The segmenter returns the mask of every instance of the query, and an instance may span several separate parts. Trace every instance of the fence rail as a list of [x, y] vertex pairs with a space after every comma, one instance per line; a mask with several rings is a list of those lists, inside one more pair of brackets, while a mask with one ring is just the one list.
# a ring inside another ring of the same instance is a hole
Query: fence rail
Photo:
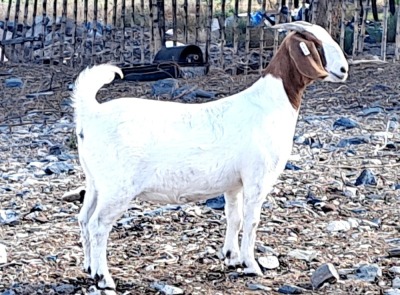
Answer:
[[[311, 22], [315, 22], [320, 1], [314, 0], [312, 6], [308, 8], [310, 16], [305, 15], [307, 9], [305, 1], [273, 1], [277, 4], [271, 7], [271, 1], [264, 0], [260, 1], [221, 1], [154, 0], [1, 0], [0, 5], [0, 50], [0, 63], [7, 58], [13, 62], [22, 63], [66, 64], [73, 67], [110, 61], [126, 64], [142, 64], [151, 63], [155, 55], [162, 46], [182, 44], [197, 44], [203, 51], [207, 63], [225, 69], [232, 67], [234, 73], [238, 64], [246, 72], [263, 68], [283, 37], [282, 33], [272, 30], [265, 19], [257, 20], [257, 11], [265, 12], [268, 18], [276, 22], [291, 21], [281, 4], [287, 3], [287, 10], [291, 12], [297, 2], [303, 19], [309, 17]], [[349, 55], [356, 56], [362, 54], [367, 43], [375, 43], [373, 47], [380, 47], [379, 57], [385, 61], [388, 53], [398, 60], [400, 59], [400, 4], [393, 15], [388, 12], [389, 0], [385, 0], [380, 22], [369, 22], [370, 1], [361, 1], [364, 5], [360, 8], [360, 1], [343, 0], [340, 24], [341, 28], [339, 44]], [[330, 20], [328, 30], [332, 32], [332, 3], [329, 3], [326, 17]], [[391, 41], [390, 52], [387, 43]]]

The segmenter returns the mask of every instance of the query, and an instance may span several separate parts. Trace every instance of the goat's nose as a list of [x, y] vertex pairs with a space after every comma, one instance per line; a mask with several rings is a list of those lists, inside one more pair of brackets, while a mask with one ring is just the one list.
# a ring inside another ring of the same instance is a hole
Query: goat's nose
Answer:
[[341, 73], [346, 73], [347, 72], [346, 68], [342, 66], [340, 69]]

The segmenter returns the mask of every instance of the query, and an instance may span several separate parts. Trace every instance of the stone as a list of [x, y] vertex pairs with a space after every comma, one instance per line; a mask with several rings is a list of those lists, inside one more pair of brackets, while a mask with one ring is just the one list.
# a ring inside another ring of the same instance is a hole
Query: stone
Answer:
[[389, 289], [385, 291], [384, 294], [385, 295], [400, 295], [400, 290], [398, 289]]
[[47, 166], [44, 168], [44, 172], [49, 175], [54, 174], [68, 173], [74, 170], [74, 167], [70, 164], [63, 162], [55, 162], [57, 163], [52, 163]]
[[318, 289], [319, 288], [326, 282], [330, 283], [331, 284], [336, 283], [339, 279], [339, 275], [337, 271], [334, 266], [330, 263], [325, 263], [317, 268], [313, 273], [311, 279], [312, 285], [314, 289]]
[[166, 295], [184, 294], [184, 291], [180, 288], [170, 285], [168, 285], [162, 282], [154, 282], [149, 286], [161, 292]]
[[285, 294], [303, 294], [305, 290], [299, 287], [290, 285], [283, 285], [278, 289], [278, 293]]
[[370, 141], [368, 138], [359, 136], [359, 137], [348, 138], [346, 139], [341, 139], [337, 145], [337, 147], [343, 148], [352, 145], [366, 144], [370, 142]]
[[400, 288], [400, 277], [395, 277], [392, 281], [392, 287], [398, 289]]
[[337, 221], [332, 221], [327, 225], [326, 229], [330, 232], [337, 232], [342, 231], [340, 232], [345, 232], [351, 229], [351, 226], [349, 222], [348, 221], [340, 220], [335, 220]]
[[365, 185], [369, 185], [376, 186], [377, 184], [375, 177], [373, 173], [370, 169], [366, 169], [364, 170], [363, 170], [359, 177], [356, 180], [355, 184], [356, 186]]
[[288, 254], [288, 256], [301, 260], [306, 260], [304, 261], [310, 262], [313, 260], [314, 260], [318, 253], [317, 251], [309, 250], [302, 250], [297, 249], [290, 251]]
[[0, 244], [0, 264], [4, 264], [7, 263], [7, 257], [6, 246], [2, 244]]
[[273, 269], [278, 268], [280, 264], [278, 258], [275, 256], [269, 255], [271, 256], [261, 257], [258, 260], [258, 262], [263, 268], [268, 269]]
[[82, 186], [74, 190], [66, 192], [62, 197], [62, 200], [68, 202], [73, 202], [78, 201], [82, 203], [83, 203], [84, 198], [85, 194], [85, 188], [86, 187]]
[[216, 198], [208, 199], [205, 204], [208, 207], [217, 210], [223, 210], [225, 205], [225, 200], [223, 195], [217, 197]]
[[23, 81], [19, 78], [7, 78], [9, 79], [5, 79], [5, 81], [6, 87], [11, 88], [22, 88], [23, 86]]
[[353, 120], [349, 118], [343, 117], [340, 118], [334, 122], [333, 127], [334, 130], [338, 129], [340, 130], [345, 129], [349, 129], [354, 128], [358, 126], [358, 123]]
[[392, 266], [392, 267], [388, 269], [388, 271], [396, 274], [400, 274], [400, 266]]
[[357, 268], [355, 272], [358, 279], [368, 282], [374, 282], [377, 278], [378, 277], [382, 276], [382, 271], [380, 267], [376, 264], [364, 264]]
[[302, 170], [301, 168], [289, 162], [287, 162], [285, 166], [285, 170], [290, 170], [295, 171]]
[[18, 213], [12, 210], [0, 210], [0, 224], [15, 225], [19, 223], [19, 220]]
[[247, 288], [250, 290], [256, 291], [257, 290], [261, 290], [267, 292], [273, 291], [272, 290], [272, 288], [268, 287], [258, 283], [252, 283], [250, 282], [246, 284]]

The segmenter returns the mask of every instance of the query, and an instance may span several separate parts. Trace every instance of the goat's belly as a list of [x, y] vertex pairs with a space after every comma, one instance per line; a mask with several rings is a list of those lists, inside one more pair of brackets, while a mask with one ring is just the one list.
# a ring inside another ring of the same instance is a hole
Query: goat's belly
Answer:
[[207, 194], [180, 195], [176, 195], [157, 193], [152, 193], [142, 192], [138, 197], [139, 200], [142, 200], [158, 204], [184, 204], [194, 202], [203, 201], [211, 198], [216, 197], [219, 195], [218, 193], [205, 195]]
[[197, 181], [183, 183], [179, 186], [172, 182], [170, 183], [164, 181], [160, 186], [146, 189], [137, 196], [138, 199], [160, 204], [182, 204], [206, 200], [217, 196], [227, 191], [240, 189], [242, 185], [240, 179], [235, 177], [234, 179], [225, 178], [224, 180], [204, 181], [199, 180]]

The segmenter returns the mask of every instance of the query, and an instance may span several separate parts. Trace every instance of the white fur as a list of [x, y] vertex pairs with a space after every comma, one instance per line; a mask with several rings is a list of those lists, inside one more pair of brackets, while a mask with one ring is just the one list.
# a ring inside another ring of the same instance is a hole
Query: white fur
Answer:
[[[87, 179], [87, 189], [83, 206], [79, 218], [85, 257], [85, 269], [90, 268], [93, 277], [99, 276], [99, 287], [116, 288], [107, 268], [106, 251], [107, 239], [113, 223], [128, 207], [130, 201], [136, 198], [159, 203], [182, 203], [204, 200], [225, 192], [226, 204], [227, 228], [223, 252], [230, 255], [226, 259], [227, 265], [246, 264], [245, 273], [262, 274], [254, 256], [254, 247], [262, 204], [283, 169], [292, 149], [292, 142], [298, 114], [289, 101], [281, 79], [267, 75], [242, 92], [216, 101], [202, 104], [184, 104], [133, 98], [119, 98], [103, 104], [96, 103], [95, 96], [100, 87], [114, 79], [114, 73], [122, 74], [120, 69], [111, 65], [100, 65], [83, 71], [78, 78], [73, 96], [76, 113], [76, 123], [80, 161]], [[240, 248], [238, 240], [239, 231], [243, 226], [243, 235]]]

